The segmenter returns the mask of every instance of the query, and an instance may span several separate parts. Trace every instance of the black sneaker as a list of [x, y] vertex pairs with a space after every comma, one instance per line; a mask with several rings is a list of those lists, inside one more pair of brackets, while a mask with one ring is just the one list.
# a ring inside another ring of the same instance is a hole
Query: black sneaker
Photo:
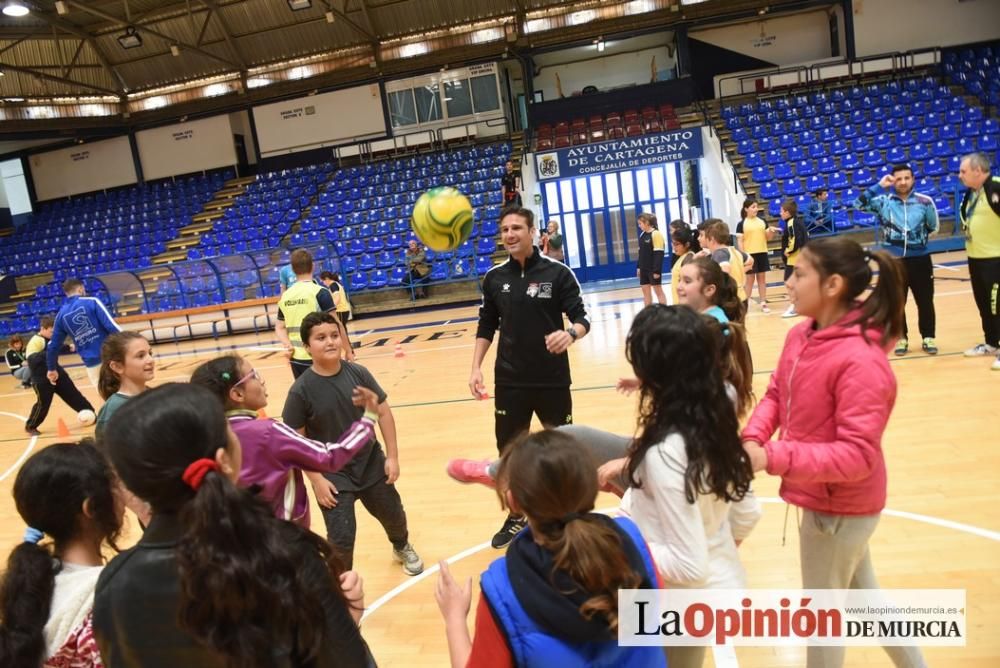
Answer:
[[523, 517], [517, 517], [509, 514], [500, 530], [494, 536], [491, 543], [493, 548], [498, 549], [506, 547], [513, 539], [526, 525], [526, 519]]

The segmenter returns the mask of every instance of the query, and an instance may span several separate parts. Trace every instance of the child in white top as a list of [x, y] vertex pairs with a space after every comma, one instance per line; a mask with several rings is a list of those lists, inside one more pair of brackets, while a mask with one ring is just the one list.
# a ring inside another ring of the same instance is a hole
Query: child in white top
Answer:
[[103, 666], [92, 629], [92, 612], [96, 582], [104, 564], [102, 547], [106, 544], [113, 548], [122, 525], [123, 507], [116, 497], [116, 479], [110, 467], [90, 440], [79, 443], [55, 444], [40, 451], [28, 459], [19, 471], [14, 484], [13, 494], [18, 513], [28, 526], [23, 542], [11, 551], [0, 589], [0, 665], [86, 668]]
[[[630, 446], [627, 467], [629, 486], [622, 500], [621, 511], [636, 523], [647, 541], [666, 588], [736, 588], [746, 586], [746, 576], [737, 553], [737, 545], [746, 538], [761, 515], [760, 507], [749, 488], [753, 475], [748, 456], [742, 450], [736, 413], [723, 381], [719, 338], [723, 334], [701, 315], [684, 306], [647, 307], [635, 318], [626, 343], [627, 356], [640, 383], [640, 432]], [[702, 666], [704, 647], [668, 648], [668, 664], [673, 668]]]

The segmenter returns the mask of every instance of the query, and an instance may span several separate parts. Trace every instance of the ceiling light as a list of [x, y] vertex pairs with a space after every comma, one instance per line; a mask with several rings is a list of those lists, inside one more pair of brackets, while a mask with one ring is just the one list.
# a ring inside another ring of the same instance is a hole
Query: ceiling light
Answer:
[[127, 49], [136, 48], [142, 46], [143, 42], [141, 37], [138, 33], [135, 28], [130, 26], [126, 30], [126, 32], [116, 38], [122, 48]]
[[65, 15], [69, 13], [69, 8], [66, 2], [62, 0], [57, 0], [55, 3], [55, 7], [59, 15]]
[[5, 4], [2, 10], [3, 14], [13, 17], [23, 17], [29, 13], [28, 7], [16, 0], [11, 0]]
[[0, 70], [0, 77], [1, 77], [5, 76], [5, 72], [2, 70]]
[[605, 42], [603, 39], [599, 39], [596, 44], [598, 53], [599, 52], [603, 52], [605, 49]]
[[332, 11], [329, 11], [325, 12], [325, 18], [327, 23], [332, 25], [335, 21], [335, 16], [333, 12]]
[[299, 11], [311, 8], [312, 4], [311, 0], [287, 0], [287, 4], [292, 11]]

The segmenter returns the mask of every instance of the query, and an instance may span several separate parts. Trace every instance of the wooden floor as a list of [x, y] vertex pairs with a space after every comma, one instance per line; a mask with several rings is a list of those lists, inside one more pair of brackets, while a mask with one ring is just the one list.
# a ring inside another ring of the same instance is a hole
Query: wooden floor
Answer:
[[[989, 371], [990, 359], [964, 359], [960, 351], [982, 340], [962, 255], [935, 259], [956, 264], [936, 269], [939, 356], [930, 357], [918, 352], [891, 362], [899, 381], [899, 398], [884, 443], [889, 475], [889, 504], [871, 544], [882, 587], [967, 589], [969, 646], [959, 649], [925, 650], [929, 666], [957, 668], [1000, 666], [1000, 523], [993, 504], [1000, 504], [1000, 448], [998, 408], [1000, 373]], [[497, 554], [487, 543], [503, 519], [494, 494], [483, 487], [457, 485], [444, 474], [445, 462], [456, 456], [488, 457], [494, 453], [492, 402], [471, 400], [466, 387], [475, 333], [475, 307], [367, 319], [352, 324], [352, 337], [363, 345], [358, 356], [386, 389], [398, 424], [402, 473], [398, 484], [409, 518], [412, 541], [429, 568], [441, 559], [453, 559], [456, 577], [477, 577]], [[409, 579], [391, 559], [390, 546], [379, 527], [358, 504], [359, 530], [356, 566], [364, 575], [369, 611], [362, 630], [381, 666], [447, 666], [447, 647], [432, 592], [437, 572]], [[622, 348], [629, 325], [642, 304], [638, 288], [588, 293], [586, 300], [594, 324], [591, 334], [571, 349], [575, 422], [631, 434], [634, 424], [634, 400], [616, 395], [613, 381], [629, 372]], [[32, 393], [15, 389], [13, 377], [0, 377], [0, 557], [21, 537], [24, 528], [9, 497], [14, 476], [22, 457], [53, 442], [58, 417], [72, 425], [75, 417], [57, 400], [37, 442], [25, 438], [22, 422], [33, 401]], [[794, 509], [787, 519], [787, 543], [781, 545], [787, 507], [776, 500], [778, 480], [764, 475], [755, 484], [758, 495], [765, 497], [765, 515], [741, 551], [753, 587], [796, 587], [800, 583]], [[267, 413], [278, 416], [292, 378], [270, 335], [237, 337], [223, 341], [158, 346], [157, 382], [184, 381], [197, 364], [233, 347], [249, 358], [267, 379], [271, 403]], [[787, 331], [796, 321], [782, 319], [784, 288], [771, 287], [772, 315], [752, 311], [747, 327], [757, 368], [756, 388], [762, 394]], [[739, 665], [747, 667], [803, 666], [803, 649], [743, 648], [736, 653]], [[888, 666], [890, 662], [879, 649], [853, 648], [847, 652], [847, 666]], [[69, 367], [81, 388], [97, 405], [97, 392], [87, 383], [82, 367]], [[483, 368], [492, 388], [492, 349]], [[615, 497], [601, 497], [599, 508], [614, 508]], [[320, 514], [314, 506], [314, 529], [323, 530]], [[405, 356], [395, 357], [394, 348], [402, 339]], [[139, 531], [132, 527], [127, 542], [136, 540]], [[916, 325], [915, 309], [908, 310], [911, 325]]]

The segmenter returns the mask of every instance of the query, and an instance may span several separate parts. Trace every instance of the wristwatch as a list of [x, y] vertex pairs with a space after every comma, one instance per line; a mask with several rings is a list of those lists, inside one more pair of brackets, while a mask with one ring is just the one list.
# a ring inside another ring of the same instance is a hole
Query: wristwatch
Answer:
[[571, 326], [565, 330], [570, 335], [574, 342], [577, 340], [578, 336], [577, 332], [573, 326]]

